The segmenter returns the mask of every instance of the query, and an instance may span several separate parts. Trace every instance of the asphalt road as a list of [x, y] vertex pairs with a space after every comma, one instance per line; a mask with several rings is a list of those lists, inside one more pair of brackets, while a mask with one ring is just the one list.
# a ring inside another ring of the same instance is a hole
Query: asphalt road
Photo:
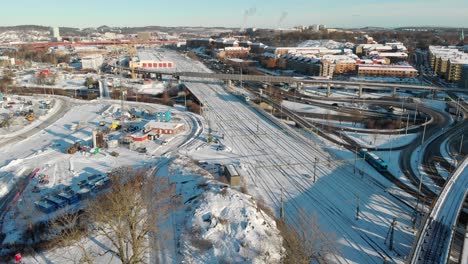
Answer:
[[40, 124], [21, 134], [10, 138], [0, 139], [0, 148], [1, 148], [7, 145], [16, 143], [25, 139], [41, 131], [54, 123], [66, 114], [70, 108], [70, 101], [66, 99], [65, 100], [61, 99], [55, 98], [55, 100], [61, 100], [62, 104], [60, 108], [46, 120]]

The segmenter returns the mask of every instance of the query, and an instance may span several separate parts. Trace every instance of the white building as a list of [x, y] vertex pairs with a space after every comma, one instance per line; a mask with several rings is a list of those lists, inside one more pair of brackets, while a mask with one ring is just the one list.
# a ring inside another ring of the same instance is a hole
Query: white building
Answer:
[[61, 35], [60, 37], [59, 27], [53, 27], [52, 30], [51, 35], [52, 33], [52, 41], [58, 41], [58, 42], [62, 40]]
[[315, 32], [318, 32], [320, 30], [320, 26], [321, 25], [315, 24], [311, 26], [311, 30]]
[[139, 51], [137, 56], [132, 58], [130, 62], [130, 67], [133, 68], [141, 68], [158, 70], [170, 70], [175, 69], [175, 65], [174, 62], [165, 60], [164, 57], [156, 53], [145, 51]]
[[82, 69], [88, 69], [99, 70], [104, 61], [103, 57], [102, 55], [94, 54], [96, 55], [91, 55], [83, 57], [82, 58]]

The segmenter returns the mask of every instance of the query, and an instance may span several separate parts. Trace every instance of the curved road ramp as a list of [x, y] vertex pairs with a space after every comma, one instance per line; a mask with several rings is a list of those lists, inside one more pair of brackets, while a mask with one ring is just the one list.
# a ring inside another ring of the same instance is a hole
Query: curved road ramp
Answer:
[[455, 227], [458, 216], [461, 210], [468, 191], [468, 157], [466, 157], [458, 167], [444, 187], [431, 212], [426, 219], [416, 239], [412, 254], [410, 256], [409, 263], [418, 264], [447, 263], [454, 234]]

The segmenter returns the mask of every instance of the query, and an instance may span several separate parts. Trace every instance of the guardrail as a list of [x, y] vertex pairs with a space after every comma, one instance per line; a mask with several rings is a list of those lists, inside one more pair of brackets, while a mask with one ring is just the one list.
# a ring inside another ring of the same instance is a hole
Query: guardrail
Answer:
[[[447, 196], [452, 190], [456, 181], [457, 181], [462, 173], [466, 168], [468, 164], [468, 156], [463, 161], [457, 168], [450, 178], [446, 183], [435, 204], [430, 213], [426, 217], [423, 224], [417, 234], [413, 248], [409, 256], [409, 263], [413, 264], [418, 263], [421, 252], [422, 254], [425, 235], [422, 234], [427, 234], [429, 227], [434, 219], [439, 215], [441, 208], [443, 208], [444, 203]], [[445, 248], [443, 259], [447, 260], [449, 249]], [[452, 231], [448, 238], [450, 242], [452, 239], [453, 233]]]
[[[355, 89], [357, 90], [363, 88], [367, 89], [386, 90], [390, 90], [394, 88], [413, 90], [443, 91], [462, 92], [466, 92], [466, 89], [459, 89], [447, 88], [432, 86], [426, 86], [390, 83], [374, 83], [356, 82], [346, 81], [324, 80], [317, 80], [294, 77], [280, 76], [258, 75], [225, 74], [223, 73], [193, 72], [168, 72], [151, 69], [134, 68], [134, 72], [148, 73], [152, 73], [164, 75], [169, 75], [179, 77], [188, 77], [203, 78], [223, 80], [232, 80], [255, 81], [262, 82], [285, 83], [306, 83], [332, 85], [345, 85], [347, 89]], [[128, 71], [132, 71], [129, 67], [125, 67], [121, 65], [112, 64], [111, 67], [117, 68]]]

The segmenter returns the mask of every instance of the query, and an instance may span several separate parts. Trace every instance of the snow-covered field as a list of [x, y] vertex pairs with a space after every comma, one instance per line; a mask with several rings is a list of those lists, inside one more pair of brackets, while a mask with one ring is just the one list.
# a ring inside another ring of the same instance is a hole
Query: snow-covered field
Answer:
[[[62, 101], [58, 100], [51, 99], [38, 97], [22, 96], [23, 97], [15, 97], [9, 101], [0, 101], [0, 115], [12, 115], [13, 118], [9, 127], [0, 127], [0, 139], [7, 137], [11, 137], [23, 132], [37, 125], [48, 118], [53, 114], [60, 108]], [[30, 110], [34, 111], [35, 121], [27, 121], [26, 116]], [[50, 109], [43, 108], [41, 103], [46, 101], [50, 102]], [[24, 116], [19, 114], [24, 111]], [[26, 104], [30, 100], [31, 105]], [[12, 108], [5, 108], [10, 107]], [[1, 122], [3, 118], [0, 121]]]
[[288, 101], [282, 101], [282, 105], [287, 108], [294, 111], [299, 112], [311, 113], [322, 114], [339, 115], [343, 115], [343, 113], [323, 108], [316, 106]]
[[[174, 236], [150, 240], [165, 246], [155, 248], [149, 253], [151, 262], [182, 263], [279, 263], [281, 249], [281, 240], [272, 217], [257, 209], [260, 202], [271, 208], [276, 218], [283, 205], [287, 223], [294, 225], [316, 216], [322, 229], [337, 239], [333, 249], [338, 254], [326, 256], [332, 263], [381, 263], [385, 260], [396, 263], [403, 263], [411, 248], [414, 236], [411, 226], [411, 209], [401, 199], [406, 196], [364, 161], [357, 161], [358, 172], [354, 173], [354, 154], [337, 146], [324, 142], [320, 139], [306, 137], [264, 112], [233, 95], [227, 87], [213, 80], [204, 83], [197, 80], [183, 79], [184, 84], [204, 103], [202, 122], [203, 129], [194, 124], [199, 124], [193, 115], [179, 114], [189, 129], [184, 135], [157, 149], [150, 144], [146, 148], [155, 150], [150, 154], [141, 154], [118, 147], [119, 157], [111, 157], [107, 151], [94, 155], [77, 153], [73, 155], [63, 154], [65, 147], [77, 140], [89, 141], [92, 129], [102, 120], [109, 122], [119, 106], [111, 101], [98, 101], [74, 105], [66, 115], [40, 133], [14, 144], [3, 147], [0, 154], [2, 181], [10, 182], [36, 168], [50, 175], [51, 183], [40, 187], [41, 193], [31, 193], [34, 183], [29, 185], [24, 194], [8, 215], [8, 240], [14, 240], [17, 236], [16, 229], [25, 228], [27, 212], [34, 211], [38, 220], [47, 216], [32, 209], [32, 201], [45, 192], [71, 184], [91, 174], [104, 173], [115, 167], [128, 164], [139, 166], [159, 164], [156, 175], [168, 177], [177, 187], [177, 193], [182, 194], [184, 206], [165, 222], [158, 224]], [[215, 165], [235, 164], [241, 176], [241, 185], [251, 196], [238, 192], [210, 179], [219, 174], [215, 169], [198, 167], [187, 158]], [[173, 51], [158, 49], [157, 53], [176, 64], [178, 71], [209, 71], [205, 66]], [[58, 249], [45, 252], [27, 260], [33, 263], [66, 263], [67, 249]], [[386, 237], [394, 217], [398, 223], [395, 228], [394, 249], [390, 251]], [[91, 236], [87, 238], [87, 244], [102, 252], [105, 240]], [[208, 130], [219, 142], [211, 144], [206, 143]], [[111, 256], [96, 257], [97, 262], [108, 262]], [[83, 122], [80, 131], [72, 129], [79, 121]], [[382, 137], [379, 142], [383, 147], [389, 142]], [[399, 143], [410, 139], [405, 136], [397, 139]], [[367, 136], [353, 135], [367, 141]]]
[[417, 136], [417, 134], [412, 134], [404, 135], [406, 134], [397, 135], [393, 135], [369, 134], [349, 132], [344, 132], [349, 136], [357, 142], [363, 146], [367, 148], [384, 148], [388, 149], [397, 148], [404, 146], [412, 142]]
[[[395, 262], [403, 263], [403, 256], [408, 254], [414, 237], [411, 231], [406, 228], [410, 225], [409, 208], [387, 193], [385, 188], [373, 181], [369, 181], [353, 175], [353, 167], [350, 161], [338, 161], [336, 153], [331, 153], [317, 145], [312, 144], [286, 127], [274, 122], [231, 94], [220, 84], [193, 82], [186, 79], [185, 84], [205, 104], [204, 117], [212, 122], [212, 129], [225, 136], [223, 144], [230, 147], [236, 158], [233, 162], [240, 165], [243, 180], [249, 192], [257, 199], [262, 199], [273, 208], [278, 216], [281, 192], [283, 190], [285, 211], [288, 221], [297, 224], [297, 213], [300, 208], [308, 217], [316, 213], [324, 230], [335, 233], [337, 237], [339, 250], [343, 256], [332, 258], [334, 262], [365, 263], [383, 262], [383, 255]], [[203, 71], [207, 70], [204, 66], [180, 56], [171, 55], [180, 70]], [[397, 244], [393, 253], [385, 244], [385, 237], [393, 217], [397, 217], [399, 224], [395, 232]], [[361, 220], [355, 220], [356, 206], [358, 198], [360, 202]], [[313, 183], [314, 161], [317, 156], [316, 176], [317, 182]]]
[[[173, 110], [173, 118], [185, 123], [186, 131], [177, 136], [166, 145], [162, 144], [163, 140], [168, 140], [168, 135], [154, 141], [146, 142], [141, 146], [147, 147], [147, 153], [143, 154], [121, 147], [102, 149], [98, 154], [84, 153], [78, 152], [72, 155], [65, 154], [67, 148], [72, 144], [79, 141], [87, 145], [92, 145], [92, 130], [103, 127], [98, 124], [102, 121], [110, 125], [116, 115], [120, 115], [120, 104], [111, 101], [103, 102], [88, 102], [74, 105], [72, 109], [56, 122], [45, 129], [41, 132], [21, 141], [4, 146], [0, 154], [0, 171], [1, 193], [1, 198], [32, 170], [38, 168], [40, 174], [48, 175], [49, 182], [45, 184], [39, 183], [37, 178], [32, 179], [19, 199], [17, 203], [11, 204], [3, 222], [3, 230], [7, 235], [4, 243], [13, 242], [22, 231], [27, 223], [31, 218], [35, 221], [45, 220], [55, 214], [44, 214], [34, 207], [34, 202], [38, 200], [45, 194], [60, 190], [67, 186], [76, 187], [76, 183], [94, 174], [104, 174], [115, 168], [128, 165], [137, 166], [144, 166], [154, 163], [154, 157], [159, 156], [169, 149], [185, 141], [192, 128], [192, 123], [177, 110]], [[152, 113], [156, 111], [165, 111], [168, 107], [142, 104], [141, 108]], [[110, 137], [119, 137], [120, 132], [111, 132]], [[114, 151], [118, 152], [120, 156], [114, 157], [109, 154]], [[33, 189], [38, 189], [38, 192], [33, 192]]]

